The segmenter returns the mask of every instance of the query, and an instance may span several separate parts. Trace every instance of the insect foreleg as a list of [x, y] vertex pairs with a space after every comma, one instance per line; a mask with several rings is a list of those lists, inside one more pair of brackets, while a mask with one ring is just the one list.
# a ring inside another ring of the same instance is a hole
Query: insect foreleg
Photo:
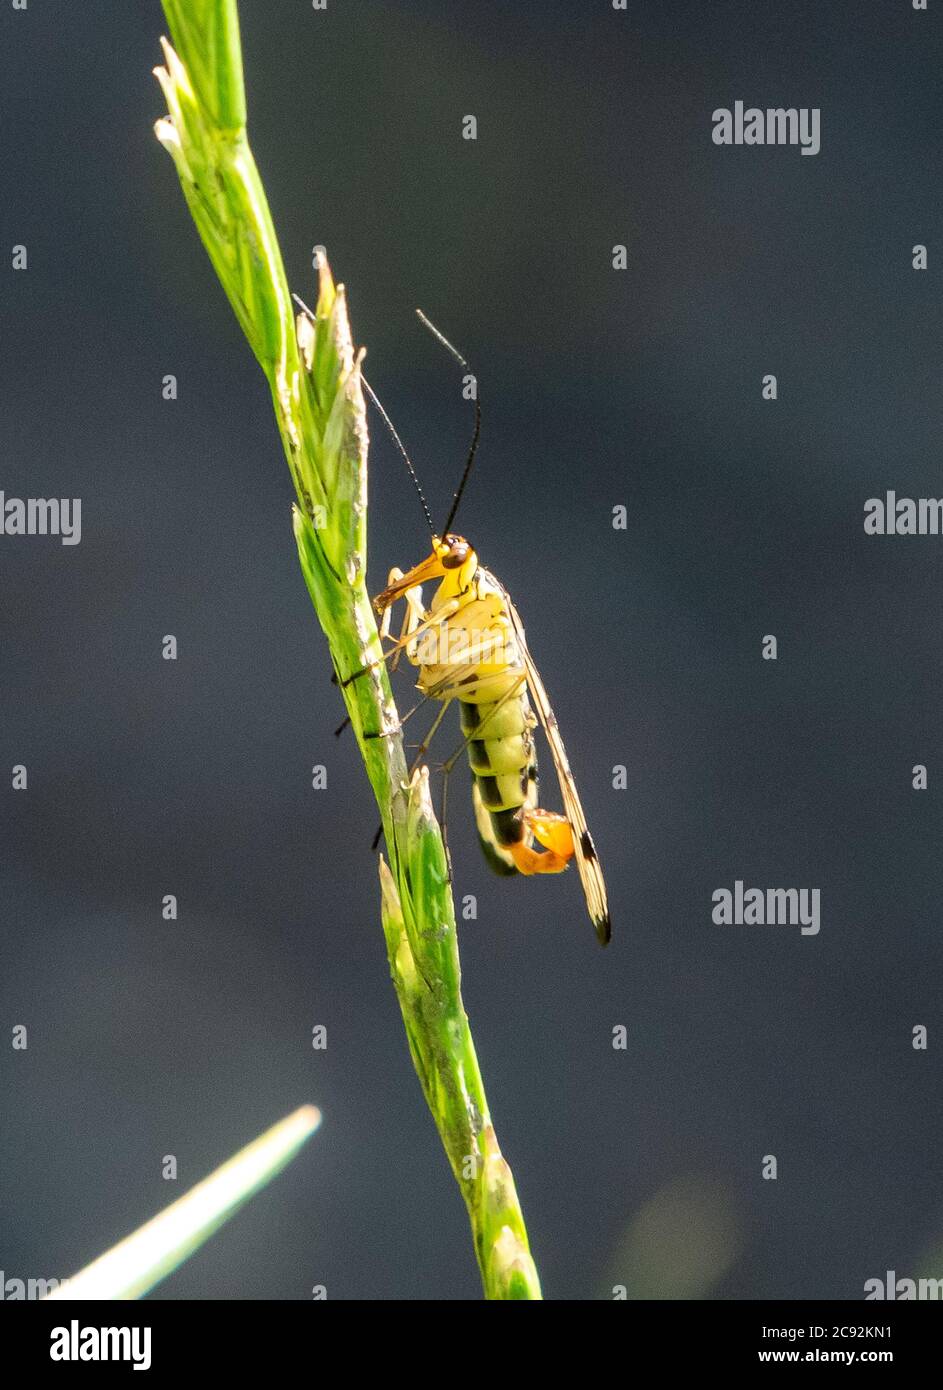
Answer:
[[[406, 604], [399, 640], [406, 645], [408, 651], [409, 639], [413, 637], [425, 614], [422, 602], [422, 592], [419, 585], [404, 592], [402, 596]], [[392, 612], [392, 604], [384, 610], [380, 628], [381, 639], [388, 639]], [[391, 587], [404, 578], [404, 572], [395, 566], [388, 574], [387, 588]], [[397, 669], [402, 648], [395, 652], [389, 668], [391, 672]]]
[[[392, 605], [384, 611], [379, 631], [381, 639], [385, 640], [389, 638], [390, 634], [390, 625], [392, 614]], [[387, 588], [391, 585], [404, 577], [403, 573], [397, 566], [390, 570], [387, 583]]]

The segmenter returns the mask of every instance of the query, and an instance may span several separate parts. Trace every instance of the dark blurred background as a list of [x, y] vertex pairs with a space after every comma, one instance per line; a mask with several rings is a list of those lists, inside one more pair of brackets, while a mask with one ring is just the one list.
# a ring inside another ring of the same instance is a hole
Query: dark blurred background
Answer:
[[[861, 507], [873, 495], [940, 496], [941, 14], [900, 0], [641, 4], [391, 0], [255, 0], [241, 5], [252, 140], [294, 289], [313, 298], [312, 246], [326, 245], [377, 388], [441, 513], [458, 478], [471, 423], [455, 368], [412, 317], [420, 304], [465, 351], [480, 377], [483, 447], [459, 526], [515, 596], [556, 707], [610, 885], [615, 940], [599, 951], [575, 878], [507, 882], [492, 877], [477, 850], [461, 772], [449, 799], [457, 894], [477, 894], [480, 916], [461, 928], [465, 994], [499, 1137], [513, 1167], [548, 1298], [647, 1296], [861, 1298], [867, 1277], [918, 1273], [943, 1236], [940, 1099], [940, 539], [866, 538]], [[481, 1292], [462, 1205], [414, 1077], [385, 960], [371, 837], [377, 816], [354, 743], [331, 736], [343, 713], [291, 540], [289, 483], [264, 382], [209, 266], [152, 123], [165, 109], [151, 72], [165, 25], [159, 3], [50, 2], [0, 14], [1, 486], [8, 496], [81, 496], [83, 541], [0, 537], [1, 1032], [27, 1024], [28, 1051], [0, 1047], [0, 1268], [17, 1277], [68, 1276], [302, 1101], [322, 1106], [324, 1127], [296, 1162], [157, 1292], [159, 1297], [305, 1299], [319, 1282], [332, 1298], [475, 1298]], [[422, 557], [428, 536], [404, 468], [376, 421], [371, 458], [371, 582]], [[736, 102], [822, 108], [822, 149], [714, 147], [711, 114]], [[822, 931], [712, 925], [711, 892], [745, 883], [821, 888]], [[929, 271], [911, 269], [913, 244], [929, 244]], [[28, 272], [9, 269], [15, 243], [28, 245]], [[162, 921], [163, 894], [179, 896], [179, 921]], [[763, 374], [777, 374], [779, 401], [761, 400]], [[9, 789], [16, 763], [29, 767], [29, 791]], [[178, 1156], [179, 1182], [161, 1180], [165, 1153]], [[778, 636], [779, 661], [761, 660], [763, 635]], [[310, 790], [312, 764], [327, 765], [328, 789]], [[478, 142], [461, 140], [463, 115], [478, 116]], [[163, 634], [177, 635], [179, 660], [161, 660]], [[164, 374], [178, 376], [178, 401], [161, 400]], [[929, 767], [928, 791], [911, 789], [914, 764]], [[929, 1050], [911, 1048], [915, 1024], [929, 1027]], [[779, 1158], [778, 1181], [760, 1177], [765, 1154]], [[628, 246], [628, 270], [612, 270], [614, 244]], [[326, 1052], [309, 1044], [316, 1023], [328, 1027]]]

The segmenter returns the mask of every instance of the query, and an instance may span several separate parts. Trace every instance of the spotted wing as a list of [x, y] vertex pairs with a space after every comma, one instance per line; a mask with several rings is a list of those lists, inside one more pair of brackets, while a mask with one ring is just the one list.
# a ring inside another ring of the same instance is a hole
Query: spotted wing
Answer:
[[505, 593], [508, 608], [523, 654], [529, 690], [550, 746], [561, 791], [565, 812], [573, 833], [575, 858], [590, 916], [601, 944], [607, 945], [612, 934], [605, 883], [568, 760], [564, 744], [545, 688], [527, 645], [522, 622], [510, 599]]

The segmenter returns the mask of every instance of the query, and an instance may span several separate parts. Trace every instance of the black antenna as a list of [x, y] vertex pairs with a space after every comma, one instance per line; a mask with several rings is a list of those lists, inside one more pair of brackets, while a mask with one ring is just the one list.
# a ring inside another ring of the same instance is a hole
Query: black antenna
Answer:
[[[402, 442], [391, 420], [373, 389], [361, 372], [361, 382], [380, 414], [405, 462], [416, 489], [431, 533], [435, 535], [434, 522], [414, 467]], [[316, 316], [297, 294], [291, 296], [307, 315], [312, 322], [316, 323]]]
[[[480, 432], [481, 412], [476, 379], [475, 384], [475, 423], [473, 436], [462, 477], [453, 499], [448, 517], [441, 533], [443, 537], [448, 534], [453, 523], [475, 458]], [[458, 362], [461, 366], [470, 371], [467, 361], [425, 315], [422, 311], [417, 309], [416, 313], [421, 322]]]
[[373, 389], [361, 372], [361, 381], [386, 425], [405, 462], [410, 475], [416, 488], [431, 534], [435, 536], [435, 528], [431, 513], [420, 484], [418, 477], [406, 450], [392, 422]]

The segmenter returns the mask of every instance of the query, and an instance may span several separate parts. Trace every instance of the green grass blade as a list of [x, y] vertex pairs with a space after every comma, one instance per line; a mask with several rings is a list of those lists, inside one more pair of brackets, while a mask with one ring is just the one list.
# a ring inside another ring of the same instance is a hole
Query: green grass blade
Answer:
[[490, 1299], [541, 1297], [510, 1170], [500, 1153], [461, 996], [457, 934], [441, 834], [432, 811], [424, 769], [410, 781], [386, 669], [380, 664], [347, 685], [342, 682], [382, 655], [376, 621], [366, 588], [367, 428], [358, 354], [353, 347], [343, 286], [336, 286], [326, 261], [321, 257], [315, 321], [294, 316], [282, 259], [265, 195], [246, 134], [242, 63], [235, 0], [163, 0], [174, 46], [164, 43], [165, 66], [157, 70], [169, 115], [156, 123], [156, 135], [172, 156], [191, 214], [226, 294], [269, 383], [278, 426], [297, 497], [293, 520], [300, 565], [322, 629], [381, 815], [388, 855], [382, 910], [392, 972], [417, 1073], [467, 1207], [485, 1292]]
[[286, 1166], [320, 1125], [320, 1113], [314, 1106], [303, 1106], [264, 1133], [161, 1213], [49, 1294], [46, 1298], [65, 1300], [132, 1300], [140, 1298], [187, 1259], [197, 1249], [253, 1195]]

